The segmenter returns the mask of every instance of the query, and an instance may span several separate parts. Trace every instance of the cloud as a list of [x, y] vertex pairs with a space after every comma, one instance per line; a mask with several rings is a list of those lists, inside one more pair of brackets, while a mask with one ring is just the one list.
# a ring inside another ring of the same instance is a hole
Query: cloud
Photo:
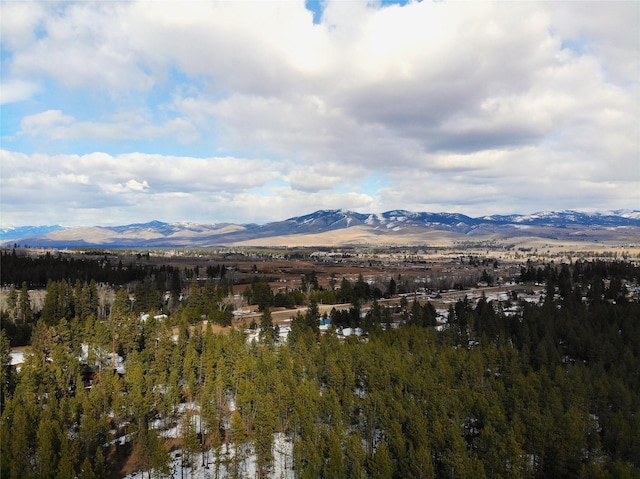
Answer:
[[141, 182], [134, 179], [129, 179], [126, 183], [122, 183], [110, 184], [104, 185], [104, 189], [110, 193], [125, 193], [129, 192], [136, 193], [147, 192], [149, 189], [149, 183], [145, 180]]
[[282, 178], [289, 182], [292, 188], [304, 192], [311, 192], [315, 193], [325, 190], [330, 190], [336, 187], [364, 177], [368, 176], [368, 172], [365, 169], [353, 167], [336, 162], [327, 161], [310, 166], [291, 166], [292, 172]]
[[553, 6], [551, 21], [551, 27], [558, 37], [564, 38], [564, 45], [580, 45], [583, 54], [589, 54], [598, 60], [604, 74], [612, 80], [621, 83], [633, 82], [637, 83], [640, 69], [640, 57], [638, 53], [638, 36], [637, 31], [640, 24], [640, 10], [636, 2], [620, 2], [614, 5], [609, 2], [600, 1], [582, 4], [580, 8], [573, 7], [569, 4], [561, 2]]
[[135, 32], [127, 29], [126, 13], [130, 6], [113, 2], [91, 3], [44, 3], [33, 8], [26, 8], [16, 5], [3, 6], [3, 13], [10, 17], [11, 21], [3, 22], [3, 26], [12, 23], [14, 16], [23, 20], [7, 32], [8, 44], [16, 46], [11, 59], [9, 71], [11, 75], [43, 75], [69, 88], [81, 87], [104, 88], [111, 92], [133, 89], [141, 91], [149, 90], [156, 82], [140, 61], [136, 51], [127, 46]]
[[[12, 120], [3, 124], [3, 139], [11, 138], [13, 152], [3, 153], [3, 177], [16, 156], [23, 152], [22, 173], [10, 173], [3, 181], [13, 208], [18, 208], [17, 183], [47, 189], [47, 197], [88, 194], [91, 209], [113, 204], [113, 215], [134, 210], [157, 218], [154, 207], [175, 215], [232, 215], [256, 219], [306, 212], [317, 207], [444, 209], [483, 214], [562, 208], [633, 208], [639, 203], [640, 111], [640, 58], [637, 40], [640, 11], [633, 2], [542, 2], [498, 3], [414, 2], [386, 7], [375, 2], [327, 0], [317, 24], [302, 0], [282, 2], [134, 2], [10, 3], [3, 7], [3, 109]], [[383, 178], [376, 191], [370, 182], [372, 177]]]
[[21, 122], [22, 130], [28, 134], [33, 135], [42, 135], [46, 134], [54, 138], [60, 135], [59, 133], [49, 133], [53, 130], [62, 129], [68, 129], [69, 125], [73, 124], [76, 120], [72, 117], [64, 114], [59, 110], [47, 110], [47, 111], [33, 115], [26, 116]]
[[[84, 155], [32, 155], [0, 150], [3, 174], [0, 180], [4, 221], [14, 222], [27, 212], [50, 220], [67, 218], [66, 223], [85, 224], [101, 224], [132, 220], [141, 221], [151, 218], [179, 221], [184, 218], [185, 211], [190, 211], [191, 218], [206, 222], [233, 221], [260, 221], [281, 219], [281, 215], [298, 215], [301, 203], [318, 209], [326, 206], [360, 208], [371, 206], [375, 201], [366, 193], [335, 191], [311, 191], [294, 182], [301, 181], [304, 186], [303, 176], [316, 176], [323, 182], [321, 170], [298, 170], [295, 164], [277, 165], [270, 161], [228, 157], [196, 158], [138, 154], [111, 155], [103, 153]], [[339, 175], [340, 164], [327, 164], [324, 176]], [[104, 214], [96, 216], [94, 212], [102, 209]], [[294, 179], [288, 178], [284, 171], [290, 173]], [[356, 178], [356, 172], [350, 172], [352, 177]]]
[[199, 134], [197, 130], [189, 121], [182, 118], [167, 119], [163, 124], [155, 124], [152, 118], [144, 112], [120, 112], [106, 121], [79, 121], [71, 115], [67, 115], [59, 110], [48, 110], [43, 112], [23, 117], [21, 124], [21, 133], [34, 137], [45, 137], [52, 140], [87, 139], [104, 139], [118, 141], [132, 139], [153, 139], [171, 136], [181, 143], [191, 143], [199, 140]]
[[13, 51], [21, 50], [30, 46], [37, 42], [37, 32], [41, 25], [42, 21], [46, 15], [45, 8], [45, 4], [38, 2], [3, 2], [2, 6], [3, 16], [11, 21], [6, 20], [2, 22], [2, 27], [0, 30], [0, 40], [4, 49], [10, 49]]
[[36, 83], [28, 81], [21, 81], [17, 79], [11, 79], [13, 80], [4, 81], [4, 79], [0, 85], [0, 105], [2, 105], [22, 101], [30, 98], [41, 89]]
[[269, 183], [280, 178], [271, 161], [224, 157], [197, 158], [142, 154], [138, 153], [117, 155], [98, 153], [83, 155], [53, 155], [39, 154], [27, 155], [0, 149], [0, 159], [3, 173], [0, 179], [1, 200], [3, 209], [3, 220], [15, 222], [21, 218], [24, 211], [29, 210], [42, 218], [58, 218], [82, 224], [83, 219], [93, 218], [89, 224], [111, 220], [108, 214], [99, 218], [86, 213], [100, 208], [117, 209], [117, 215], [124, 218], [131, 216], [143, 221], [145, 216], [152, 217], [164, 216], [166, 210], [155, 212], [161, 204], [164, 209], [169, 201], [175, 201], [182, 211], [198, 212], [199, 219], [207, 219], [206, 213], [212, 204], [227, 214], [232, 214], [228, 203], [240, 195], [250, 194], [259, 195], [255, 191], [269, 187]]

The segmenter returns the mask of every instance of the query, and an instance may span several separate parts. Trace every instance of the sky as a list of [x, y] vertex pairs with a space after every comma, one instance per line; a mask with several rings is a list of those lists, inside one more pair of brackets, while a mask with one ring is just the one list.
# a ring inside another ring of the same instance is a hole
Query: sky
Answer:
[[343, 209], [372, 214], [394, 209], [462, 213], [474, 216], [560, 210], [603, 211], [640, 208], [640, 2], [462, 2], [440, 1], [381, 2], [353, 0], [153, 1], [9, 1], [0, 3], [1, 84], [0, 225], [5, 226], [60, 224], [67, 226], [118, 225], [150, 221], [214, 223], [267, 223], [323, 209]]

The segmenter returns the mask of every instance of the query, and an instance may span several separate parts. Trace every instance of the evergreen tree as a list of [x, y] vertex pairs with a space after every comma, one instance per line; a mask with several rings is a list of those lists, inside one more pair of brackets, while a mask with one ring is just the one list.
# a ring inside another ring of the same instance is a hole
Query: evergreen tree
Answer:
[[22, 325], [27, 324], [31, 321], [33, 314], [31, 303], [31, 299], [26, 281], [22, 283], [22, 285], [18, 300], [19, 320]]
[[151, 478], [151, 470], [155, 471], [155, 475], [169, 475], [169, 462], [170, 456], [164, 445], [163, 440], [155, 429], [144, 428], [138, 432], [134, 441], [134, 450], [133, 454], [137, 459], [137, 466], [142, 472], [142, 477], [146, 471]]
[[260, 322], [260, 329], [259, 338], [267, 344], [271, 345], [275, 343], [277, 339], [275, 334], [275, 330], [271, 313], [269, 307], [265, 307], [262, 314]]
[[327, 453], [327, 460], [324, 467], [324, 472], [323, 476], [327, 478], [344, 478], [346, 473], [340, 436], [334, 429], [330, 429], [328, 440]]
[[41, 313], [41, 319], [48, 325], [54, 325], [59, 319], [60, 309], [58, 305], [58, 282], [54, 281], [49, 281], [46, 291], [43, 307]]
[[274, 457], [273, 454], [273, 436], [277, 420], [276, 412], [274, 409], [275, 399], [269, 394], [264, 395], [260, 395], [256, 398], [257, 406], [256, 416], [254, 422], [253, 440], [258, 476], [259, 479], [268, 477]]
[[74, 452], [75, 449], [70, 439], [63, 436], [62, 440], [60, 460], [59, 462], [55, 479], [68, 479], [76, 476], [75, 467], [75, 463], [77, 459], [77, 455]]
[[230, 431], [230, 438], [233, 449], [232, 458], [229, 467], [230, 475], [232, 479], [237, 479], [241, 477], [244, 466], [244, 462], [246, 458], [245, 451], [245, 445], [248, 439], [248, 434], [240, 413], [236, 410], [231, 414]]
[[365, 462], [366, 458], [365, 452], [362, 446], [362, 442], [358, 434], [350, 434], [346, 446], [345, 454], [346, 458], [346, 467], [347, 473], [346, 477], [350, 479], [364, 479], [366, 476]]
[[1, 414], [15, 386], [14, 368], [11, 365], [10, 343], [5, 331], [2, 329], [0, 332], [0, 414]]
[[394, 467], [387, 443], [383, 439], [377, 446], [375, 452], [371, 458], [368, 467], [370, 477], [377, 479], [392, 479], [394, 470]]
[[18, 301], [19, 295], [15, 285], [12, 284], [10, 288], [7, 296], [6, 305], [6, 310], [10, 320], [15, 322], [18, 317], [19, 308], [18, 307]]
[[53, 413], [52, 408], [56, 406], [53, 403], [43, 410], [38, 422], [36, 436], [36, 473], [39, 478], [54, 478], [57, 466], [61, 451], [61, 440], [62, 432], [58, 422]]
[[317, 302], [312, 300], [309, 305], [306, 312], [305, 317], [305, 326], [311, 330], [316, 336], [319, 335], [319, 327], [320, 315], [319, 308]]

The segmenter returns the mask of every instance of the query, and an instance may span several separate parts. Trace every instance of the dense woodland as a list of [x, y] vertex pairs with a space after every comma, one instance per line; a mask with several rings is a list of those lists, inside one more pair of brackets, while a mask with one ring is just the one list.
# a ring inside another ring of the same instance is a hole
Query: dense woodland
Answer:
[[[95, 277], [79, 268], [42, 272], [47, 291], [42, 311], [30, 311], [28, 281], [16, 272], [8, 310], [3, 312], [0, 351], [1, 377], [0, 478], [118, 478], [123, 459], [132, 454], [145, 477], [170, 477], [168, 449], [157, 424], [182, 424], [181, 446], [184, 461], [201, 468], [202, 450], [214, 451], [211, 477], [242, 477], [240, 464], [250, 456], [256, 460], [258, 477], [269, 477], [274, 461], [274, 433], [284, 433], [293, 444], [291, 461], [299, 478], [613, 478], [640, 477], [640, 303], [628, 299], [625, 284], [638, 283], [640, 268], [625, 262], [580, 262], [568, 265], [525, 265], [520, 279], [546, 283], [546, 293], [539, 303], [523, 302], [514, 292], [507, 306], [482, 298], [476, 304], [464, 299], [450, 306], [447, 326], [438, 332], [435, 307], [407, 299], [391, 310], [375, 300], [393, 293], [395, 283], [382, 290], [339, 278], [332, 290], [321, 290], [310, 276], [301, 290], [278, 297], [258, 278], [246, 287], [245, 296], [262, 307], [259, 341], [248, 342], [242, 330], [219, 335], [199, 326], [202, 318], [226, 325], [231, 313], [224, 299], [230, 291], [221, 277], [204, 284], [172, 271], [119, 267], [124, 276], [111, 282], [121, 286], [109, 308], [99, 308], [97, 282], [106, 281], [97, 267]], [[310, 307], [293, 319], [287, 341], [281, 341], [271, 318], [270, 306], [305, 304]], [[332, 298], [352, 302], [351, 309], [331, 312], [334, 327], [320, 335], [317, 301]], [[27, 335], [32, 348], [18, 374], [9, 365], [10, 343]], [[361, 327], [366, 335], [339, 338], [336, 327]], [[168, 318], [139, 320], [142, 311], [167, 312]], [[113, 440], [126, 433], [132, 441], [116, 446]], [[124, 369], [114, 367], [117, 356], [124, 358]], [[505, 313], [505, 307], [518, 305], [516, 312]], [[196, 427], [196, 415], [202, 422], [202, 435]]]

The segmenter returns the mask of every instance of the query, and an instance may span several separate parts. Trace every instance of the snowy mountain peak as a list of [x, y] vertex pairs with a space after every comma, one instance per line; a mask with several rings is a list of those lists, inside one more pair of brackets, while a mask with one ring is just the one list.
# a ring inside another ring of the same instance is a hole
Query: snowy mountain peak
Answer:
[[[28, 226], [16, 228], [6, 227], [0, 229], [0, 241], [5, 244], [16, 243], [44, 246], [66, 247], [79, 246], [143, 247], [208, 246], [239, 243], [277, 237], [291, 237], [295, 235], [316, 235], [359, 227], [369, 231], [381, 238], [385, 235], [401, 235], [407, 233], [418, 235], [428, 231], [443, 231], [455, 235], [479, 237], [483, 235], [506, 237], [519, 236], [526, 228], [527, 234], [551, 238], [557, 238], [569, 235], [583, 235], [587, 231], [600, 231], [614, 237], [619, 228], [640, 228], [640, 210], [621, 210], [602, 213], [573, 211], [543, 211], [526, 215], [493, 215], [474, 218], [458, 213], [447, 213], [413, 212], [405, 210], [392, 210], [381, 213], [359, 213], [349, 210], [337, 209], [333, 210], [319, 210], [306, 215], [260, 225], [254, 224], [199, 224], [190, 222], [170, 223], [155, 221], [120, 226], [84, 228], [65, 228], [61, 226]], [[338, 233], [332, 238], [340, 238]]]

